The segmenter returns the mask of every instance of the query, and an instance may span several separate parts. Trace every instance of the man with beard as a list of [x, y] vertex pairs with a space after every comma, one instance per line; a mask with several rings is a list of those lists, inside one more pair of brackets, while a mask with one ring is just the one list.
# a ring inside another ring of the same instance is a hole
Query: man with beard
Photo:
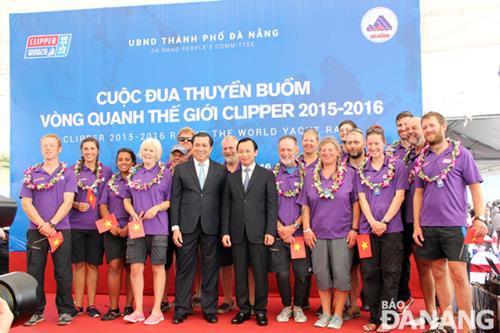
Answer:
[[402, 159], [405, 154], [409, 149], [410, 145], [407, 138], [407, 128], [406, 124], [409, 119], [413, 117], [412, 113], [408, 111], [403, 111], [396, 116], [396, 123], [398, 135], [401, 138], [390, 145], [394, 152], [394, 157]]
[[339, 131], [339, 135], [341, 142], [341, 147], [342, 153], [341, 157], [342, 159], [348, 157], [349, 154], [347, 150], [346, 145], [347, 134], [351, 132], [353, 130], [358, 128], [357, 124], [354, 121], [350, 120], [344, 120], [339, 123], [338, 127]]
[[[440, 327], [430, 331], [435, 332], [453, 332], [455, 326], [452, 309], [452, 290], [447, 273], [447, 265], [450, 272], [456, 294], [457, 304], [461, 315], [470, 318], [472, 308], [471, 289], [468, 279], [467, 268], [467, 247], [464, 243], [467, 221], [467, 209], [466, 186], [470, 189], [474, 210], [476, 214], [473, 219], [472, 226], [475, 237], [485, 236], [488, 230], [485, 223], [484, 210], [484, 200], [480, 184], [483, 180], [471, 153], [457, 142], [445, 138], [447, 126], [444, 116], [437, 112], [430, 112], [424, 115], [421, 122], [424, 136], [428, 143], [422, 150], [415, 163], [415, 191], [413, 203], [414, 213], [414, 226], [413, 239], [417, 245], [416, 254], [417, 258], [431, 261], [431, 267], [442, 315]], [[467, 322], [463, 321], [463, 332], [470, 332]]]
[[[405, 210], [403, 238], [404, 251], [403, 266], [400, 282], [399, 290], [400, 300], [405, 300], [400, 296], [406, 294], [406, 299], [411, 298], [409, 287], [410, 273], [411, 269], [410, 264], [410, 258], [412, 251], [414, 254], [416, 245], [413, 241], [413, 198], [415, 191], [415, 161], [426, 143], [421, 124], [421, 119], [417, 117], [413, 117], [408, 120], [407, 125], [407, 135], [408, 141], [411, 146], [411, 150], [403, 159], [409, 171], [409, 189], [406, 193], [405, 202]], [[423, 295], [428, 315], [432, 315], [436, 311], [435, 292], [434, 279], [433, 281], [430, 261], [415, 257], [419, 276], [420, 285]], [[424, 318], [418, 318], [415, 324], [417, 327], [424, 323]]]

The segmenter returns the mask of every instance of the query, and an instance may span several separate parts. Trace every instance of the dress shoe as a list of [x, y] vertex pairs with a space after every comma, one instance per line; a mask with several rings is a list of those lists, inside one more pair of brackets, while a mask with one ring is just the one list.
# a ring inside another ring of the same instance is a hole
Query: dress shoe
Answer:
[[266, 315], [263, 313], [257, 313], [256, 316], [256, 321], [259, 326], [265, 326], [269, 323], [268, 322]]
[[216, 324], [218, 320], [216, 315], [214, 314], [203, 314], [204, 319], [209, 323]]
[[172, 322], [174, 324], [179, 324], [183, 322], [187, 317], [186, 315], [178, 313], [175, 313], [173, 317]]
[[250, 319], [250, 314], [242, 313], [244, 312], [240, 312], [232, 319], [231, 323], [234, 324], [241, 324], [245, 321], [246, 321]]

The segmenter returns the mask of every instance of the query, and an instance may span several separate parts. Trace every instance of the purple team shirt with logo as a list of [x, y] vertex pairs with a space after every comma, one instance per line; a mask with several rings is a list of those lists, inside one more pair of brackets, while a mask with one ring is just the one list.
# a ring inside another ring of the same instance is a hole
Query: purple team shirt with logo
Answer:
[[98, 203], [107, 205], [110, 213], [115, 215], [115, 216], [118, 221], [121, 228], [125, 227], [129, 221], [129, 215], [124, 208], [123, 200], [127, 186], [127, 181], [120, 175], [116, 179], [114, 183], [118, 191], [118, 194], [116, 194], [106, 185]]
[[[94, 209], [89, 205], [88, 211], [82, 212], [74, 208], [70, 211], [70, 219], [71, 229], [84, 230], [97, 230], [95, 223], [100, 218], [98, 207], [98, 203], [108, 181], [112, 174], [111, 169], [103, 165], [102, 169], [104, 181], [98, 185], [97, 189], [94, 193], [97, 201]], [[96, 175], [93, 171], [84, 165], [79, 175], [76, 177], [77, 181], [81, 180], [84, 185], [89, 186], [95, 181]], [[78, 186], [78, 191], [75, 196], [74, 202], [83, 202], [87, 203], [87, 196], [88, 190], [84, 190]], [[74, 165], [70, 169], [74, 174], [75, 166]]]
[[[51, 188], [47, 190], [43, 190], [29, 189], [23, 182], [20, 195], [21, 198], [31, 198], [34, 206], [39, 214], [45, 222], [49, 222], [64, 201], [64, 193], [76, 193], [77, 189], [76, 180], [73, 171], [68, 168], [63, 177]], [[34, 185], [47, 183], [53, 178], [54, 178], [61, 169], [61, 163], [56, 170], [50, 175], [43, 169], [41, 165], [35, 168], [32, 173], [32, 178]], [[63, 230], [70, 229], [69, 217], [68, 214], [57, 225], [57, 230]], [[29, 230], [37, 229], [37, 227], [31, 220], [29, 224]]]
[[[361, 184], [361, 178], [357, 175], [357, 189], [359, 193], [364, 193], [369, 204], [372, 215], [376, 220], [381, 221], [389, 208], [397, 190], [408, 190], [408, 173], [404, 164], [400, 159], [395, 159], [395, 173], [394, 177], [388, 186], [380, 189], [380, 193], [376, 195], [374, 190], [370, 190], [367, 186]], [[371, 164], [371, 159], [368, 159], [363, 171], [365, 176], [369, 178], [372, 183], [379, 183], [383, 181], [383, 176], [387, 174], [389, 169], [388, 164], [389, 157], [385, 157], [383, 165], [378, 171], [373, 168]], [[386, 233], [392, 233], [401, 232], [403, 229], [401, 214], [401, 209], [395, 215], [388, 223]], [[361, 214], [360, 225], [360, 234], [366, 234], [371, 232], [371, 228], [364, 214]]]
[[[301, 213], [301, 206], [297, 202], [297, 197], [299, 194], [295, 197], [286, 197], [283, 195], [278, 195], [278, 218], [281, 223], [286, 226], [294, 224]], [[279, 185], [282, 191], [285, 192], [290, 190], [294, 191], [296, 187], [295, 184], [300, 182], [300, 172], [298, 167], [295, 168], [294, 172], [290, 174], [286, 171], [286, 167], [280, 163], [280, 169], [276, 177], [276, 181]], [[302, 229], [298, 229], [294, 234], [294, 236], [302, 235]]]
[[[159, 184], [154, 184], [147, 190], [138, 190], [127, 187], [125, 193], [124, 198], [131, 198], [134, 209], [137, 214], [144, 213], [153, 206], [160, 204], [165, 201], [169, 201], [171, 193], [172, 174], [168, 168], [166, 168], [162, 179], [161, 179]], [[166, 211], [159, 211], [154, 218], [147, 220], [143, 220], [144, 226], [145, 235], [169, 235], [169, 230], [168, 215]], [[152, 169], [148, 170], [143, 167], [142, 166], [133, 177], [133, 181], [141, 185], [149, 182], [159, 174], [160, 168], [157, 163]]]
[[[417, 177], [415, 181], [415, 187], [424, 189], [423, 202], [420, 214], [420, 225], [427, 227], [455, 227], [453, 226], [465, 227], [467, 220], [467, 196], [466, 189], [467, 185], [481, 183], [483, 180], [471, 153], [465, 147], [459, 146], [460, 154], [457, 158], [455, 167], [448, 173], [448, 177], [443, 182], [443, 186], [440, 188], [437, 182], [428, 183]], [[426, 154], [423, 169], [426, 175], [432, 177], [441, 173], [442, 169], [446, 168], [451, 161], [451, 156], [453, 149], [453, 145], [451, 144], [438, 156], [429, 149]]]
[[304, 159], [304, 155], [300, 155], [298, 159], [300, 163], [301, 162], [305, 166], [306, 174], [312, 174], [314, 171], [314, 169], [319, 160], [319, 157], [316, 158], [313, 162], [308, 165], [306, 163]]
[[[320, 198], [316, 188], [315, 189], [313, 178], [313, 172], [309, 172], [306, 176], [303, 189], [301, 192], [297, 201], [301, 205], [307, 205], [310, 209], [310, 218], [311, 228], [318, 239], [337, 239], [346, 237], [352, 225], [353, 214], [352, 209], [352, 205], [357, 201], [357, 197], [355, 187], [356, 174], [354, 168], [348, 167], [346, 171], [343, 184], [334, 195], [334, 199]], [[321, 185], [325, 189], [331, 187], [333, 183], [332, 178], [326, 180], [320, 172]]]
[[391, 146], [391, 148], [393, 151], [393, 155], [398, 159], [403, 159], [406, 153], [406, 148], [403, 146], [402, 146], [400, 142], [399, 142], [396, 147], [392, 148]]

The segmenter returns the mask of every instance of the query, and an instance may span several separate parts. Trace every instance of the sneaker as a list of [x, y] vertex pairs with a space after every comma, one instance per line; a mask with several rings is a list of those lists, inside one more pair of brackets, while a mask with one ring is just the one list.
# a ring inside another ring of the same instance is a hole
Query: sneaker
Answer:
[[195, 307], [201, 307], [201, 298], [199, 297], [192, 297], [192, 306]]
[[141, 322], [145, 320], [144, 314], [142, 313], [143, 312], [139, 313], [134, 312], [130, 314], [125, 316], [124, 316], [123, 320], [133, 323]]
[[40, 314], [36, 313], [32, 315], [29, 320], [28, 320], [22, 325], [25, 326], [33, 326], [43, 321], [44, 319], [44, 318], [43, 314]]
[[402, 313], [409, 309], [414, 302], [414, 298], [410, 296], [410, 298], [402, 303], [404, 303], [404, 305], [396, 310], [400, 313]]
[[60, 314], [58, 318], [58, 323], [56, 323], [60, 326], [70, 325], [73, 319], [72, 315], [68, 313], [62, 313], [64, 314]]
[[157, 315], [151, 314], [144, 322], [145, 325], [155, 325], [159, 323], [164, 320], [163, 314]]
[[302, 308], [294, 306], [293, 309], [293, 317], [295, 322], [299, 323], [303, 323], [307, 321], [307, 318], [304, 313]]
[[319, 318], [314, 324], [315, 327], [319, 327], [323, 328], [327, 327], [332, 317], [329, 315], [322, 313]]
[[234, 308], [234, 301], [232, 301], [231, 304], [225, 302], [223, 303], [217, 308], [216, 313], [219, 314], [223, 314], [231, 312]]
[[291, 317], [293, 314], [291, 306], [287, 306], [285, 307], [284, 307], [276, 318], [277, 321], [280, 322], [288, 322]]
[[84, 311], [83, 307], [81, 307], [75, 306], [75, 315], [73, 317], [80, 315], [81, 315], [85, 312]]
[[344, 313], [343, 314], [343, 320], [346, 321], [351, 320], [357, 318], [358, 318], [361, 316], [361, 312], [359, 309], [355, 311], [351, 311], [351, 309], [345, 309]]
[[125, 307], [123, 312], [123, 316], [126, 316], [132, 314], [134, 311], [132, 306], [129, 306]]
[[343, 319], [338, 315], [334, 315], [330, 321], [327, 326], [328, 328], [339, 329], [342, 327], [343, 323]]
[[112, 309], [110, 308], [104, 315], [101, 319], [103, 321], [110, 321], [115, 319], [121, 316], [121, 314], [118, 308], [116, 309]]
[[162, 300], [161, 305], [161, 312], [168, 312], [171, 308], [171, 304], [167, 301], [163, 302]]
[[102, 315], [101, 314], [99, 310], [93, 305], [89, 306], [88, 306], [86, 311], [90, 317], [95, 318], [96, 318]]

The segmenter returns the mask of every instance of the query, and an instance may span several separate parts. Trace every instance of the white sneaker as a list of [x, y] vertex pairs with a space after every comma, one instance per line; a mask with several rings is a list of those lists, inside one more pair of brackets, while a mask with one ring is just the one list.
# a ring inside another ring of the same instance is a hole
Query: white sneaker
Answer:
[[327, 326], [329, 328], [335, 329], [339, 329], [341, 328], [343, 324], [343, 320], [342, 317], [338, 316], [339, 315], [334, 315], [330, 321]]
[[295, 322], [299, 323], [303, 323], [307, 321], [307, 318], [304, 313], [302, 308], [294, 306], [293, 309], [293, 317]]
[[319, 318], [314, 324], [315, 327], [319, 327], [323, 328], [327, 327], [332, 317], [331, 316], [324, 313], [322, 313]]
[[284, 307], [276, 318], [277, 321], [280, 322], [288, 322], [291, 317], [292, 317], [293, 313], [292, 308], [289, 306], [285, 307]]

